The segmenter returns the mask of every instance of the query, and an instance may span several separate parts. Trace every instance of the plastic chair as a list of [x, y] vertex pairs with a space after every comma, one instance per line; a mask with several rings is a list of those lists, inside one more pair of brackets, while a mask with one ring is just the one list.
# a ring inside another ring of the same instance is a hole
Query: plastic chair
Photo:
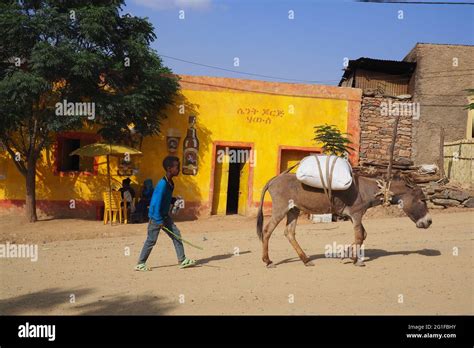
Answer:
[[119, 216], [119, 222], [123, 221], [122, 220], [121, 198], [121, 193], [117, 191], [112, 191], [110, 195], [108, 191], [104, 192], [103, 191], [104, 211], [104, 224], [106, 224], [109, 220], [113, 222], [117, 221], [117, 212]]

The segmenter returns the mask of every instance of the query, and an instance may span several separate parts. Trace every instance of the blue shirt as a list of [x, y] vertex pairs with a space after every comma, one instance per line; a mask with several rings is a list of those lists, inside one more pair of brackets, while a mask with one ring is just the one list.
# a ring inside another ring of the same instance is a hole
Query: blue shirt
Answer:
[[153, 220], [159, 224], [163, 223], [164, 219], [168, 216], [170, 208], [174, 186], [173, 181], [169, 182], [166, 177], [163, 177], [157, 184], [153, 192], [149, 207], [149, 218]]

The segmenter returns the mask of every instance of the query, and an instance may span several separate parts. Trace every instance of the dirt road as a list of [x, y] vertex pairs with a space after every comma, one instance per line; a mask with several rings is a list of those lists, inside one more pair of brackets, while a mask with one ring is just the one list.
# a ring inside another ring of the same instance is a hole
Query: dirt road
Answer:
[[353, 234], [350, 222], [323, 224], [300, 223], [297, 228], [297, 238], [305, 251], [314, 261], [315, 267], [304, 267], [283, 235], [283, 223], [275, 231], [270, 242], [270, 256], [278, 267], [267, 270], [261, 260], [261, 244], [256, 236], [253, 219], [235, 216], [210, 218], [200, 221], [178, 223], [184, 237], [204, 247], [203, 251], [186, 246], [187, 255], [200, 261], [196, 268], [179, 270], [171, 240], [165, 234], [160, 236], [149, 260], [152, 272], [140, 273], [132, 270], [145, 238], [146, 224], [110, 227], [94, 221], [64, 220], [43, 221], [32, 226], [6, 218], [0, 219], [1, 242], [40, 243], [37, 262], [22, 258], [1, 258], [0, 313], [7, 314], [258, 314], [473, 314], [473, 210], [433, 215], [433, 226], [426, 230], [419, 229], [406, 217], [368, 219], [365, 223], [368, 234], [365, 246], [366, 267], [360, 268], [333, 258], [324, 257], [326, 245], [352, 243]]

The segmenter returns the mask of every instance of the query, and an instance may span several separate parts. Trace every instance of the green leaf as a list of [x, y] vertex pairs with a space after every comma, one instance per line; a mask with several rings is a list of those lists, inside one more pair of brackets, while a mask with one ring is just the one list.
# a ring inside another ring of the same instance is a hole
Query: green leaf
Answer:
[[315, 137], [312, 139], [317, 142], [322, 143], [322, 149], [324, 153], [342, 156], [345, 152], [354, 151], [354, 149], [349, 146], [351, 142], [347, 137], [351, 135], [347, 133], [343, 133], [334, 125], [323, 124], [323, 125], [314, 126], [315, 132]]

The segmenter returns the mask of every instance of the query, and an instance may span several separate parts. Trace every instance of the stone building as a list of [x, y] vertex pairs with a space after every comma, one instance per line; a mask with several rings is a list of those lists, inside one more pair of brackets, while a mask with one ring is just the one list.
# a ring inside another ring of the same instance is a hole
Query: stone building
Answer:
[[361, 88], [363, 96], [361, 104], [360, 121], [360, 146], [359, 158], [361, 163], [372, 161], [384, 162], [389, 160], [389, 148], [391, 143], [395, 114], [400, 113], [401, 117], [398, 129], [397, 140], [394, 155], [395, 161], [399, 162], [410, 163], [412, 156], [412, 119], [417, 110], [411, 110], [411, 96], [409, 92], [409, 85], [417, 63], [382, 60], [367, 58], [360, 58], [356, 60], [350, 60], [339, 86]]
[[436, 163], [440, 163], [440, 151], [441, 129], [444, 129], [444, 142], [451, 142], [463, 139], [473, 139], [473, 122], [466, 109], [468, 102], [468, 89], [474, 88], [474, 46], [464, 45], [446, 45], [417, 43], [402, 61], [393, 61], [364, 58], [349, 61], [339, 85], [343, 87], [353, 87], [362, 89], [363, 95], [361, 107], [360, 161], [387, 161], [394, 119], [398, 111], [401, 115], [395, 154], [395, 161], [412, 162], [416, 165]]
[[450, 142], [473, 137], [472, 121], [470, 121], [466, 107], [468, 103], [468, 94], [465, 90], [474, 88], [474, 45], [449, 45], [417, 43], [404, 59], [405, 62], [416, 62], [417, 67], [410, 82], [410, 91], [413, 96], [413, 101], [420, 104], [420, 118], [413, 121], [412, 140], [412, 158], [416, 164], [437, 162], [439, 155], [440, 128], [444, 128], [445, 135], [444, 140]]

